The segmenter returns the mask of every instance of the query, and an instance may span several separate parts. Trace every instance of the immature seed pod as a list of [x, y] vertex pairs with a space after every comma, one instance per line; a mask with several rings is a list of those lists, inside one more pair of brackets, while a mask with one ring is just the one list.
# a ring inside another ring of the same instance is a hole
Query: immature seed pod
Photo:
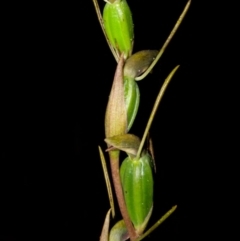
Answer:
[[129, 131], [133, 124], [138, 110], [140, 99], [140, 93], [138, 85], [135, 80], [131, 78], [125, 77], [124, 80], [124, 95], [127, 112], [127, 131]]
[[123, 162], [120, 169], [120, 173], [124, 196], [128, 212], [131, 220], [135, 228], [140, 235], [143, 232], [148, 222], [151, 215], [153, 204], [153, 184], [152, 163], [152, 159], [149, 154], [145, 153], [139, 159], [127, 157]]
[[117, 52], [119, 56], [123, 53], [124, 53], [124, 55], [125, 59], [129, 57], [130, 56], [132, 52], [133, 42], [134, 37], [133, 26], [132, 15], [129, 7], [126, 1], [127, 0], [116, 0], [114, 1], [108, 1], [105, 6], [103, 12], [103, 18], [106, 34], [111, 44]]

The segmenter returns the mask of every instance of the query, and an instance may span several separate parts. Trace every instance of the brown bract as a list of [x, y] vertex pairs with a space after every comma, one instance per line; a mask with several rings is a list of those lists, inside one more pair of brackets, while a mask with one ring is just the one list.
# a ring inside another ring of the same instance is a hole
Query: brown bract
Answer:
[[110, 93], [109, 100], [107, 106], [105, 118], [105, 133], [106, 137], [110, 137], [123, 134], [126, 133], [127, 129], [127, 115], [124, 96], [123, 74], [123, 71], [124, 59], [122, 54], [118, 63], [113, 82], [112, 88]]

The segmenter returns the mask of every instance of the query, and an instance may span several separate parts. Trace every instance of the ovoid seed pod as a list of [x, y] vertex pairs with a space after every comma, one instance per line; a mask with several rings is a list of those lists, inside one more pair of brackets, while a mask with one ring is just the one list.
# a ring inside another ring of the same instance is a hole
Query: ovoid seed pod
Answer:
[[103, 13], [103, 18], [106, 34], [111, 44], [119, 54], [124, 53], [124, 55], [125, 59], [131, 55], [132, 51], [134, 35], [133, 28], [132, 14], [126, 0], [117, 0], [113, 2], [107, 2], [104, 8]]
[[134, 226], [138, 233], [142, 233], [144, 230], [151, 215], [153, 204], [153, 185], [152, 162], [152, 158], [148, 153], [144, 153], [140, 159], [127, 157], [123, 162], [120, 168], [120, 173], [124, 196], [128, 212], [131, 220]]
[[125, 77], [124, 80], [124, 94], [126, 107], [127, 113], [127, 131], [129, 131], [133, 124], [138, 110], [140, 99], [140, 93], [138, 85], [134, 79], [129, 78]]

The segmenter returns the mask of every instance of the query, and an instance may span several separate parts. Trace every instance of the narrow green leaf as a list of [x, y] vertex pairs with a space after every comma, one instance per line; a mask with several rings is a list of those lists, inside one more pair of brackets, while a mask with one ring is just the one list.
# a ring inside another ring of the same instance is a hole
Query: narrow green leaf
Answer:
[[142, 149], [144, 145], [145, 141], [150, 129], [152, 123], [156, 113], [158, 107], [161, 101], [167, 87], [175, 73], [179, 67], [179, 65], [173, 69], [165, 80], [162, 86], [156, 99], [151, 113], [146, 127], [144, 133], [144, 134], [141, 140], [140, 146], [138, 151], [137, 156], [139, 158], [142, 152]]
[[104, 176], [107, 188], [108, 194], [110, 205], [112, 212], [112, 216], [114, 219], [115, 215], [114, 201], [113, 197], [111, 185], [109, 177], [107, 168], [106, 163], [106, 161], [104, 155], [100, 146], [98, 146], [100, 157], [101, 161], [104, 174]]

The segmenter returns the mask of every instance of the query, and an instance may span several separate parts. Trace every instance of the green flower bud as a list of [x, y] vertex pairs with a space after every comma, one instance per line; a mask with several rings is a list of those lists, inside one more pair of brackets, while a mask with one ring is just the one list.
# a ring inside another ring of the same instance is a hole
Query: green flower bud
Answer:
[[147, 70], [147, 69], [151, 64], [157, 56], [159, 52], [158, 50], [143, 50], [135, 53], [127, 59], [124, 68], [124, 77], [132, 78], [134, 79], [140, 75]]
[[150, 65], [155, 58], [157, 56], [158, 52], [157, 50], [144, 50], [136, 53], [129, 57], [126, 61], [123, 72], [124, 72], [124, 96], [126, 105], [127, 113], [127, 130], [129, 131], [135, 119], [138, 110], [140, 99], [140, 94], [139, 90], [138, 85], [135, 80], [135, 78], [142, 74]]
[[124, 53], [124, 55], [125, 59], [131, 55], [133, 44], [134, 35], [133, 30], [133, 24], [131, 12], [126, 0], [114, 0], [116, 1], [107, 2], [104, 8], [103, 13], [103, 18], [106, 34], [111, 44], [117, 52], [119, 56], [123, 53]]
[[140, 234], [144, 231], [148, 222], [152, 212], [153, 202], [153, 184], [152, 163], [152, 159], [149, 154], [145, 153], [140, 159], [132, 158], [127, 157], [123, 162], [120, 169], [120, 173], [124, 196], [128, 212], [131, 220], [137, 232]]

